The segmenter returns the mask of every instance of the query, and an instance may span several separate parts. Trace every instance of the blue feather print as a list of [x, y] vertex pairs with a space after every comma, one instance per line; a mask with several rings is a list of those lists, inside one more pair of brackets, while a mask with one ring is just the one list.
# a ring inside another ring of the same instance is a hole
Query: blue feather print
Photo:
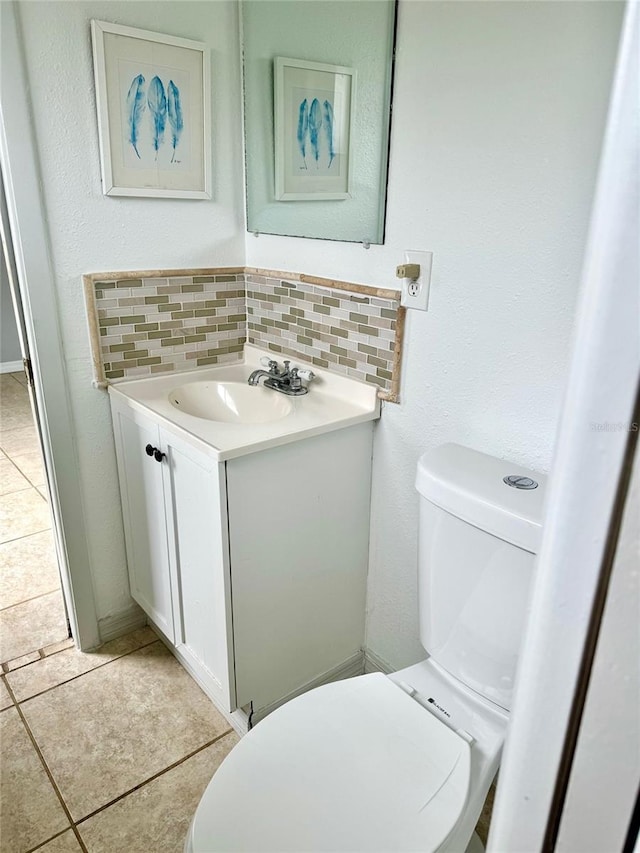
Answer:
[[306, 98], [300, 103], [297, 133], [297, 141], [303, 160], [305, 169], [307, 168], [306, 159], [306, 141], [308, 130], [308, 122], [309, 118], [308, 113], [308, 102]]
[[138, 157], [140, 156], [137, 146], [139, 133], [140, 122], [146, 106], [144, 87], [145, 80], [144, 75], [140, 74], [132, 80], [126, 99], [127, 113], [127, 118], [129, 129], [129, 141]]
[[309, 115], [309, 134], [313, 155], [317, 163], [319, 159], [319, 133], [322, 123], [322, 118], [320, 104], [317, 98], [314, 98], [311, 104]]
[[327, 138], [329, 153], [329, 162], [328, 167], [330, 168], [335, 157], [333, 131], [334, 125], [334, 114], [332, 104], [327, 100], [325, 100], [323, 105], [324, 109], [324, 126]]
[[158, 150], [163, 140], [166, 121], [167, 105], [167, 101], [163, 84], [158, 76], [154, 76], [149, 84], [148, 97], [148, 105], [152, 115], [153, 125], [153, 146], [156, 153], [156, 160]]
[[179, 88], [170, 80], [167, 91], [167, 110], [168, 118], [172, 133], [172, 143], [173, 153], [171, 162], [174, 162], [176, 149], [184, 126], [183, 114], [181, 104]]

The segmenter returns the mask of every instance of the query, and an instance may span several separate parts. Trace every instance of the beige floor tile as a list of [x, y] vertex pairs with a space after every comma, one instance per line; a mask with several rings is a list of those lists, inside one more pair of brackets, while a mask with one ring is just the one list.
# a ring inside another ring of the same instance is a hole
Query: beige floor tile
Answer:
[[19, 853], [42, 843], [67, 827], [69, 823], [16, 709], [12, 708], [0, 714], [0, 726], [2, 749], [2, 761], [0, 765], [0, 787], [2, 822], [2, 832], [0, 836], [0, 852], [5, 853]]
[[[20, 397], [11, 395], [8, 400], [3, 393], [0, 403], [0, 428], [2, 431], [15, 430], [33, 426], [33, 416], [29, 400], [23, 392]], [[18, 383], [14, 383], [21, 392], [25, 390], [20, 387]]]
[[37, 849], [37, 853], [82, 853], [82, 849], [72, 829], [68, 830]]
[[74, 647], [74, 642], [72, 638], [68, 638], [66, 639], [43, 647], [43, 651], [45, 655], [51, 655], [62, 651], [66, 649]]
[[24, 371], [15, 372], [9, 375], [13, 378], [26, 388], [27, 386], [27, 380]]
[[31, 425], [20, 429], [4, 430], [0, 430], [0, 447], [9, 458], [14, 454], [21, 454], [40, 451], [40, 446], [36, 431], [35, 426]]
[[0, 374], [0, 402], [4, 405], [10, 405], [14, 402], [29, 402], [28, 392], [28, 388], [16, 379], [13, 374]]
[[34, 487], [14, 494], [0, 496], [0, 543], [26, 536], [51, 528], [51, 518], [49, 506], [40, 493]]
[[14, 704], [13, 703], [5, 684], [4, 678], [0, 678], [0, 711], [10, 707]]
[[8, 661], [50, 644], [64, 639], [68, 636], [68, 632], [62, 595], [59, 590], [0, 611], [0, 661]]
[[96, 651], [84, 653], [72, 647], [66, 650], [38, 661], [31, 665], [8, 675], [9, 684], [20, 702], [101, 666], [123, 655], [156, 641], [157, 637], [150, 628], [144, 628], [105, 644]]
[[476, 826], [475, 830], [484, 846], [486, 846], [488, 837], [496, 789], [496, 781], [494, 781], [491, 786], [487, 795], [480, 817]]
[[229, 729], [229, 725], [163, 645], [159, 641], [25, 702], [21, 707], [73, 817], [78, 820], [144, 781]]
[[73, 830], [68, 830], [37, 849], [37, 853], [81, 853], [82, 849], [79, 844]]
[[27, 600], [60, 589], [60, 578], [52, 531], [46, 530], [22, 538], [0, 544], [0, 609], [6, 608]]
[[25, 666], [33, 663], [40, 659], [39, 651], [34, 651], [29, 653], [5, 662], [9, 671], [17, 670]]
[[43, 486], [45, 483], [45, 473], [41, 452], [32, 452], [25, 454], [13, 455], [10, 460], [30, 482], [33, 486]]
[[204, 790], [222, 761], [238, 740], [236, 733], [230, 733], [217, 742], [83, 823], [78, 828], [89, 853], [163, 853], [182, 853], [189, 825]]
[[27, 489], [34, 484], [29, 482], [14, 463], [5, 457], [0, 460], [0, 495], [4, 495]]

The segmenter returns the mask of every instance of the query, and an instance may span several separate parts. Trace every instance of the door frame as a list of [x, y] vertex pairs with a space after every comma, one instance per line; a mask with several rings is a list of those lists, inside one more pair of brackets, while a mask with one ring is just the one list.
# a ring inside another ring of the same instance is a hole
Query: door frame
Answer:
[[78, 475], [79, 465], [54, 284], [55, 280], [44, 204], [40, 186], [40, 172], [30, 107], [29, 91], [22, 52], [17, 6], [16, 2], [2, 2], [0, 6], [1, 67], [0, 72], [0, 159], [18, 287], [32, 368], [38, 423], [48, 481], [55, 539], [64, 597], [73, 638], [78, 648], [85, 650], [97, 647], [100, 643], [82, 494]]
[[[520, 662], [514, 703], [501, 769], [487, 850], [551, 851], [556, 849], [577, 745], [609, 581], [638, 427], [636, 403], [640, 378], [640, 276], [637, 238], [640, 228], [637, 104], [638, 100], [637, 58], [640, 53], [640, 5], [629, 2], [624, 20], [582, 276], [582, 288], [573, 353], [550, 479], [530, 614]], [[611, 795], [629, 796], [615, 776], [606, 779]], [[611, 705], [611, 725], [621, 725], [614, 701]], [[611, 825], [611, 836], [621, 828]]]

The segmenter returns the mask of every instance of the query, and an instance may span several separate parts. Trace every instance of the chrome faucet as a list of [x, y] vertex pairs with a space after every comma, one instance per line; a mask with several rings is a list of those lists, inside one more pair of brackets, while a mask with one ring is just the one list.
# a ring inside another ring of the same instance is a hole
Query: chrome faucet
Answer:
[[248, 384], [254, 386], [259, 385], [261, 379], [264, 379], [264, 386], [280, 392], [290, 396], [299, 396], [308, 393], [308, 388], [302, 384], [302, 380], [311, 381], [316, 377], [311, 370], [301, 370], [295, 367], [290, 368], [290, 361], [284, 360], [284, 368], [280, 369], [277, 361], [263, 357], [261, 361], [269, 370], [258, 369], [253, 371], [249, 377]]

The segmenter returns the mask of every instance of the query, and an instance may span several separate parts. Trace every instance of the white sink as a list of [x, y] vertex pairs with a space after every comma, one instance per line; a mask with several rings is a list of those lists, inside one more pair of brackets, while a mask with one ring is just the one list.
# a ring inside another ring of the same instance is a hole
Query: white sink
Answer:
[[292, 403], [281, 393], [259, 386], [250, 386], [245, 382], [223, 381], [192, 381], [172, 390], [168, 395], [170, 404], [184, 413], [207, 420], [226, 423], [251, 424], [267, 423], [280, 420], [290, 414], [293, 408]]
[[119, 382], [109, 385], [109, 394], [124, 397], [143, 411], [148, 410], [161, 420], [165, 426], [182, 430], [182, 435], [199, 446], [206, 445], [219, 462], [378, 418], [380, 410], [376, 387], [326, 370], [301, 360], [294, 365], [313, 370], [315, 377], [306, 395], [289, 397], [271, 389], [248, 385], [247, 381], [253, 370], [260, 369], [265, 357], [273, 357], [273, 353], [246, 343], [242, 359], [231, 363]]

